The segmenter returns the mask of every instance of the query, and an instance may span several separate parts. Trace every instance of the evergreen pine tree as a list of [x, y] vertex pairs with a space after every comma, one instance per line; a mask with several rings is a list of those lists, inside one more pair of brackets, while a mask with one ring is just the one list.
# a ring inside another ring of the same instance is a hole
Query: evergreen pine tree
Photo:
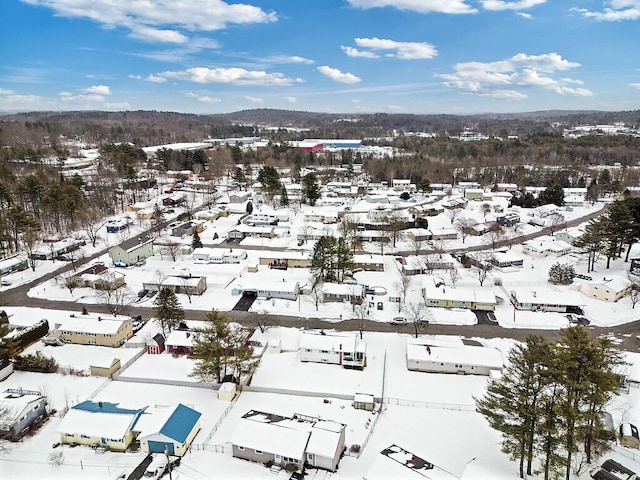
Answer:
[[192, 236], [192, 250], [194, 250], [197, 248], [202, 248], [203, 246], [201, 239], [197, 230], [194, 230], [194, 232]]
[[281, 194], [281, 198], [280, 202], [282, 206], [287, 206], [289, 205], [289, 201], [287, 191], [284, 184], [282, 185]]
[[154, 301], [155, 308], [155, 316], [158, 320], [165, 336], [171, 331], [178, 327], [180, 323], [184, 318], [184, 311], [181, 307], [178, 299], [175, 293], [168, 288], [164, 287], [163, 286]]

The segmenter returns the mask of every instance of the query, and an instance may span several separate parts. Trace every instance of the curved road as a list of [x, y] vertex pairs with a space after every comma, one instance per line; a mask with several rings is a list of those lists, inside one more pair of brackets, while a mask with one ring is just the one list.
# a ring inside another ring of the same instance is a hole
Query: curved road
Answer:
[[[319, 319], [291, 316], [258, 314], [253, 312], [229, 311], [224, 314], [229, 319], [248, 326], [258, 326], [258, 321], [274, 326], [301, 327], [316, 329], [333, 329], [347, 331], [358, 331], [361, 326], [359, 320], [350, 319], [334, 322]], [[494, 324], [481, 323], [472, 326], [438, 325], [434, 324], [428, 325], [428, 334], [448, 334], [468, 337], [495, 338], [504, 337], [523, 341], [528, 335], [535, 334], [551, 339], [557, 337], [558, 331], [525, 329], [507, 329]], [[0, 306], [24, 306], [73, 311], [81, 311], [83, 305], [77, 302], [59, 301], [27, 297], [27, 292], [34, 286], [72, 269], [71, 265], [66, 265], [56, 271], [46, 274], [39, 278], [15, 288], [0, 292]], [[619, 341], [618, 345], [628, 351], [640, 351], [640, 342], [635, 338], [640, 331], [640, 320], [618, 326], [608, 328], [588, 327], [595, 333], [614, 333]], [[369, 320], [363, 328], [368, 331], [413, 333], [411, 325], [399, 326]], [[134, 305], [129, 308], [128, 313], [150, 318], [155, 310], [151, 307], [138, 307]], [[566, 227], [572, 227], [599, 216], [605, 207], [600, 210], [566, 223]], [[185, 311], [186, 319], [203, 320], [207, 312], [189, 309], [187, 304]], [[75, 262], [77, 268], [108, 252], [110, 247]], [[547, 234], [548, 230], [543, 230], [519, 237], [518, 243]], [[104, 305], [92, 304], [87, 306], [91, 311], [108, 314], [108, 308]], [[119, 245], [124, 248], [128, 248], [138, 243], [138, 238], [132, 238]], [[480, 250], [487, 247], [483, 245], [461, 249], [457, 252]], [[399, 252], [395, 255], [407, 255], [411, 252]], [[502, 241], [501, 247], [507, 243]]]

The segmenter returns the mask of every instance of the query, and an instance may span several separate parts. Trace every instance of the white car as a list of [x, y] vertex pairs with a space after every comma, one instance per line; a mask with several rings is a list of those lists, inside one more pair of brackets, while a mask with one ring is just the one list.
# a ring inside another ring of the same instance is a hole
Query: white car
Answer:
[[143, 478], [158, 479], [166, 472], [168, 462], [165, 455], [160, 453], [153, 453], [151, 463], [147, 467], [144, 473]]
[[407, 323], [407, 319], [404, 317], [398, 316], [400, 317], [394, 317], [391, 321], [390, 323], [394, 325], [403, 325]]

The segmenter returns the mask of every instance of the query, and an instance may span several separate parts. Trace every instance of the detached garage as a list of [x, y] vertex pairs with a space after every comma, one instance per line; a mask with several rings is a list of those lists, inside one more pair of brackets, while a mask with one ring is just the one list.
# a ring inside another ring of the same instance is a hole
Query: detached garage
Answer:
[[142, 451], [152, 453], [166, 453], [176, 456], [183, 456], [187, 450], [200, 429], [200, 413], [181, 404], [174, 408], [166, 408], [153, 410], [149, 409], [141, 417], [138, 423], [140, 430], [139, 440]]

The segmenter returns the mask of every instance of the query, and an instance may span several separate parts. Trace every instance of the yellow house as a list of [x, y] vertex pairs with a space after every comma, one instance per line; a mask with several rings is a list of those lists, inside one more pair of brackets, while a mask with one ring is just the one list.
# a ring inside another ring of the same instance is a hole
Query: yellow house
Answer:
[[94, 317], [82, 315], [78, 317], [71, 317], [58, 326], [57, 329], [60, 333], [60, 338], [64, 341], [68, 343], [87, 345], [96, 345], [112, 347], [118, 347], [123, 346], [124, 342], [133, 336], [132, 318], [124, 317]]
[[95, 402], [87, 400], [71, 408], [59, 424], [57, 431], [60, 435], [61, 443], [95, 446], [110, 450], [124, 452], [135, 438], [134, 427], [146, 407], [129, 409], [120, 407], [119, 404], [104, 402]]

